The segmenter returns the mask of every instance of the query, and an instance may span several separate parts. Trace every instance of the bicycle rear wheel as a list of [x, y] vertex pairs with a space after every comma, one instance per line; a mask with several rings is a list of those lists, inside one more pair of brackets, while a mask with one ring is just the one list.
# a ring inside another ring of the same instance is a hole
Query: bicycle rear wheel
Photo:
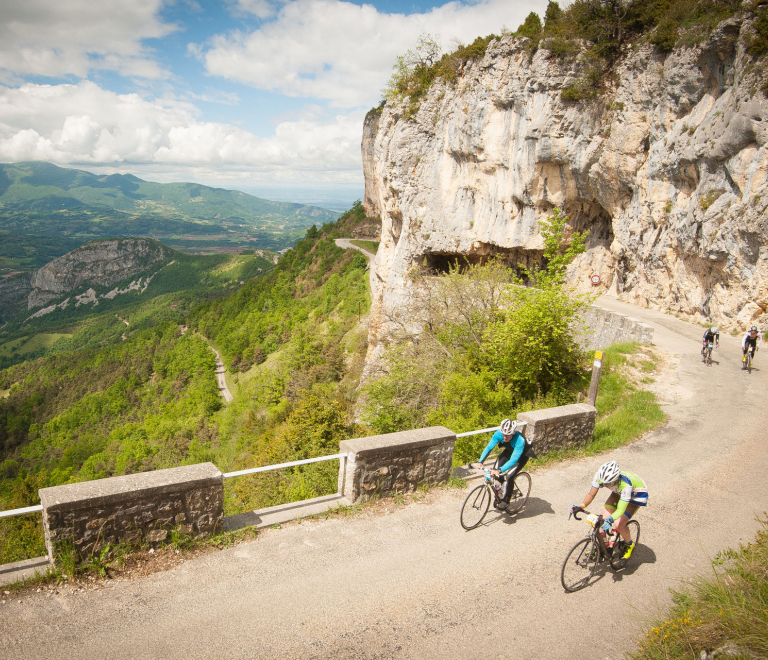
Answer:
[[470, 530], [480, 525], [486, 514], [490, 505], [491, 499], [491, 494], [490, 489], [486, 484], [482, 484], [475, 487], [468, 495], [463, 504], [460, 516], [460, 520], [462, 527], [466, 530]]
[[577, 591], [587, 586], [597, 567], [600, 551], [598, 544], [592, 537], [586, 537], [575, 544], [566, 557], [561, 570], [561, 583], [565, 590], [570, 593]]
[[531, 476], [526, 472], [520, 472], [515, 476], [512, 488], [513, 488], [509, 503], [506, 509], [508, 513], [513, 514], [519, 512], [525, 505], [529, 496], [531, 488]]
[[[622, 547], [620, 555], [617, 551], [618, 544], [615, 544], [610, 559], [610, 564], [612, 569], [616, 570], [620, 570], [624, 568], [631, 559], [623, 559], [624, 550]], [[627, 529], [628, 529], [632, 540], [635, 544], [635, 550], [632, 552], [636, 551], [636, 547], [639, 540], [640, 530], [639, 522], [635, 520], [630, 520], [627, 524]]]

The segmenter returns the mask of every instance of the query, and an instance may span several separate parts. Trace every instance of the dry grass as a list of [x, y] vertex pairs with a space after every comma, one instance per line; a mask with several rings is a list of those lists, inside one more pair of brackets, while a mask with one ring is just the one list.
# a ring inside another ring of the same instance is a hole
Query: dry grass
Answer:
[[763, 526], [752, 543], [718, 555], [712, 563], [712, 575], [695, 577], [683, 591], [673, 593], [673, 605], [665, 618], [648, 623], [646, 635], [636, 651], [627, 656], [632, 660], [648, 659], [655, 660], [699, 659], [703, 650], [709, 653], [727, 646], [732, 651], [721, 655], [745, 660], [768, 657], [768, 520], [760, 520]]

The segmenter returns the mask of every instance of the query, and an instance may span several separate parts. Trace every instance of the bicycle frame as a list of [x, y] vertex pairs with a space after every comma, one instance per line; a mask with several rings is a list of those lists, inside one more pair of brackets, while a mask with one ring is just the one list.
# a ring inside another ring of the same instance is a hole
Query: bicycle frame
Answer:
[[[614, 529], [604, 535], [601, 530], [603, 524], [605, 520], [602, 515], [596, 515], [584, 510], [583, 513], [587, 515], [586, 520], [592, 527], [592, 531], [587, 536], [596, 542], [602, 557], [606, 559], [610, 557], [614, 546], [619, 537], [619, 533]], [[572, 514], [575, 519], [580, 521], [579, 512]]]

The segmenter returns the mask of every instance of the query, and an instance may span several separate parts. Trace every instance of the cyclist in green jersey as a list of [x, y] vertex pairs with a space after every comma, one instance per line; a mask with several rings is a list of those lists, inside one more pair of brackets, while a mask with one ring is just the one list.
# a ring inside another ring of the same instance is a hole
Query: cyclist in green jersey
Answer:
[[602, 529], [607, 532], [613, 527], [618, 531], [624, 542], [624, 551], [623, 558], [627, 559], [631, 556], [635, 545], [626, 526], [629, 521], [641, 506], [647, 506], [648, 492], [645, 482], [635, 474], [627, 471], [621, 471], [616, 461], [611, 461], [602, 465], [595, 475], [590, 491], [584, 499], [582, 505], [573, 505], [570, 509], [571, 513], [582, 510], [586, 510], [593, 500], [601, 487], [607, 487], [611, 492], [605, 504], [603, 514], [605, 521]]

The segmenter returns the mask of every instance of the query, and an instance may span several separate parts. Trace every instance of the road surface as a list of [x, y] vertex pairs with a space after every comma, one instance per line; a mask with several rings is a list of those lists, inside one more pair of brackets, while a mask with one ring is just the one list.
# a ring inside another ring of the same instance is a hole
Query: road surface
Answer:
[[[665, 315], [602, 299], [601, 305], [629, 313], [655, 326], [655, 343], [660, 349], [677, 355], [678, 400], [666, 406], [669, 424], [633, 444], [604, 456], [565, 462], [534, 472], [530, 504], [517, 518], [489, 514], [484, 525], [468, 533], [459, 526], [458, 512], [466, 491], [442, 489], [427, 503], [395, 508], [389, 514], [352, 516], [302, 523], [263, 533], [255, 541], [184, 563], [181, 567], [136, 581], [111, 583], [105, 590], [49, 597], [38, 594], [0, 606], [0, 658], [200, 658], [465, 659], [618, 659], [637, 642], [644, 618], [669, 604], [669, 590], [696, 573], [708, 573], [709, 559], [721, 550], [751, 540], [759, 525], [755, 517], [768, 508], [768, 493], [765, 488], [768, 360], [760, 351], [752, 375], [740, 370], [739, 340], [724, 335], [711, 368], [699, 361], [701, 328]], [[631, 567], [622, 574], [607, 573], [592, 586], [574, 594], [565, 594], [559, 583], [560, 564], [571, 545], [586, 532], [586, 524], [567, 520], [567, 507], [582, 500], [596, 469], [609, 456], [646, 479], [650, 492], [649, 506], [639, 514], [643, 532]]]
[[374, 260], [376, 255], [365, 249], [352, 243], [354, 239], [340, 238], [334, 240], [337, 246], [343, 249], [354, 249], [359, 251], [371, 261]]
[[217, 378], [218, 386], [220, 393], [223, 397], [226, 403], [232, 402], [233, 397], [227, 385], [225, 377], [225, 372], [226, 370], [219, 353], [216, 349], [211, 348], [216, 357], [216, 364], [215, 371]]

